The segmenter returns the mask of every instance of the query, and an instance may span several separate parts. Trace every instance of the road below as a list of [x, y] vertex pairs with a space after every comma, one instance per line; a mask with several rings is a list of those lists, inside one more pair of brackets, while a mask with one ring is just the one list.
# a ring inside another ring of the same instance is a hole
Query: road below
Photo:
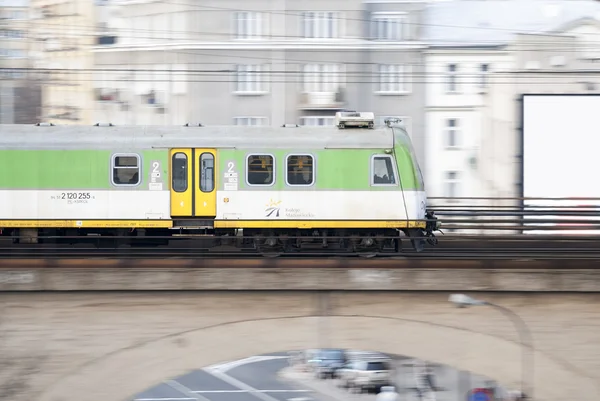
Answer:
[[215, 401], [331, 401], [316, 395], [312, 389], [281, 379], [278, 374], [281, 370], [289, 366], [288, 362], [287, 353], [275, 353], [247, 358], [237, 361], [216, 365], [191, 372], [183, 376], [168, 381], [141, 393], [136, 395], [132, 400], [137, 401], [184, 401], [188, 400]]
[[[131, 401], [306, 401], [375, 401], [376, 393], [356, 393], [342, 388], [338, 380], [320, 380], [300, 366], [290, 367], [288, 359], [288, 352], [284, 352], [251, 357], [231, 362], [219, 364], [191, 372], [183, 376], [162, 383], [135, 396]], [[436, 401], [452, 401], [464, 399], [464, 395], [473, 387], [483, 387], [489, 383], [487, 378], [460, 371], [444, 365], [431, 365], [438, 390], [435, 394]], [[416, 391], [416, 383], [412, 367], [415, 360], [393, 355], [394, 385], [404, 401], [420, 400]], [[498, 395], [503, 396], [506, 392], [500, 388]]]

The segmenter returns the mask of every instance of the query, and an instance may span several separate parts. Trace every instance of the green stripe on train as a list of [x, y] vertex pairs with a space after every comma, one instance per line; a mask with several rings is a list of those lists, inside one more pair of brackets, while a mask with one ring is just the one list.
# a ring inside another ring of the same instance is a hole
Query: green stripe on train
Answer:
[[[0, 167], [3, 171], [0, 175], [0, 189], [116, 189], [110, 182], [111, 173], [110, 168], [112, 153], [128, 153], [127, 151], [91, 150], [0, 150]], [[143, 167], [141, 185], [127, 190], [147, 190], [151, 166], [150, 162], [154, 160], [160, 161], [165, 189], [169, 188], [168, 161], [168, 150], [145, 150], [134, 152], [141, 155]]]
[[[129, 153], [126, 151], [112, 150], [0, 150], [0, 166], [3, 172], [0, 176], [0, 189], [116, 189], [110, 182], [111, 173], [110, 169], [111, 157], [114, 153]], [[394, 191], [399, 187], [370, 187], [370, 162], [372, 154], [385, 154], [382, 149], [346, 149], [314, 150], [307, 149], [287, 150], [278, 149], [264, 151], [255, 153], [268, 153], [276, 156], [276, 184], [270, 187], [258, 187], [258, 190], [284, 190], [285, 186], [284, 167], [286, 155], [308, 153], [316, 155], [316, 190], [363, 190]], [[415, 166], [414, 155], [409, 149], [402, 145], [396, 145], [395, 152], [403, 189], [409, 190], [424, 190]], [[167, 150], [142, 150], [136, 152], [142, 156], [143, 171], [141, 185], [126, 190], [147, 190], [151, 166], [151, 162], [156, 160], [161, 163], [162, 182], [166, 191], [170, 186], [168, 167], [169, 163]], [[229, 161], [234, 161], [239, 174], [239, 190], [248, 189], [244, 175], [246, 156], [255, 152], [246, 149], [234, 150], [218, 150], [219, 168], [216, 174], [220, 189], [223, 185], [222, 178]]]
[[[234, 150], [218, 150], [219, 172], [226, 172], [230, 161], [235, 162], [235, 170], [239, 173], [245, 170], [246, 157], [250, 154], [270, 154], [276, 157], [276, 182], [273, 186], [263, 187], [247, 186], [245, 177], [240, 174], [238, 184], [240, 190], [248, 189], [269, 191], [285, 189], [285, 159], [288, 155], [299, 154], [313, 154], [316, 158], [315, 190], [357, 190], [398, 191], [398, 187], [370, 187], [371, 177], [370, 165], [372, 154], [386, 154], [380, 149], [340, 149], [318, 150], [303, 149], [289, 150], [282, 149], [258, 151], [253, 152], [246, 149]], [[395, 150], [398, 159], [397, 164], [403, 188], [407, 190], [423, 190], [414, 165], [414, 157], [408, 149], [402, 146], [397, 146]], [[222, 179], [218, 187], [223, 188]], [[305, 189], [311, 191], [312, 186]], [[219, 179], [224, 174], [218, 174]]]

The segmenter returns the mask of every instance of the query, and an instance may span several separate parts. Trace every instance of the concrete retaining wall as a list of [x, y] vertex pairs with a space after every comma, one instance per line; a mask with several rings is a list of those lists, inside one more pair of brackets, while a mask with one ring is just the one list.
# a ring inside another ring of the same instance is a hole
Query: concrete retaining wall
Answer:
[[295, 290], [424, 291], [507, 291], [530, 292], [600, 292], [600, 269], [568, 268], [543, 268], [543, 264], [520, 262], [520, 267], [509, 265], [518, 262], [499, 261], [497, 267], [486, 267], [475, 262], [453, 262], [454, 267], [408, 267], [393, 261], [374, 261], [356, 260], [341, 262], [294, 260], [271, 262], [260, 260], [253, 262], [255, 266], [248, 265], [248, 261], [218, 260], [210, 267], [194, 267], [194, 262], [182, 260], [169, 261], [77, 260], [70, 259], [61, 261], [42, 261], [4, 260], [0, 266], [0, 291], [107, 291], [172, 290], [280, 290], [291, 291]]

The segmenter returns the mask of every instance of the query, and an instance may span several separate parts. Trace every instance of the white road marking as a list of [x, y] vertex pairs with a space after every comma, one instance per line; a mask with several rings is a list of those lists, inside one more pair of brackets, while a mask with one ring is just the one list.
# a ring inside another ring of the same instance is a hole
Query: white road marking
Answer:
[[264, 401], [280, 401], [275, 398], [264, 393], [259, 392], [259, 390], [248, 385], [222, 372], [217, 370], [207, 371], [214, 376], [240, 389], [246, 390], [254, 396]]
[[[263, 401], [279, 401], [279, 400], [266, 394], [267, 393], [299, 393], [312, 392], [309, 390], [258, 390], [224, 373], [232, 369], [243, 365], [265, 361], [290, 358], [287, 356], [254, 356], [249, 358], [213, 365], [203, 369], [206, 372], [240, 389], [238, 390], [207, 390], [193, 391], [173, 379], [164, 383], [186, 396], [185, 398], [153, 398], [135, 399], [135, 401], [212, 401], [200, 394], [223, 393], [248, 393], [252, 394]], [[311, 401], [311, 398], [299, 398], [294, 401]]]
[[205, 390], [191, 391], [196, 394], [211, 393], [250, 393], [254, 392], [259, 393], [302, 393], [311, 392], [311, 390], [297, 390], [299, 389], [291, 390], [293, 389], [287, 390], [253, 390], [255, 391], [249, 390], [244, 389], [242, 390]]
[[244, 358], [244, 359], [217, 364], [204, 368], [204, 370], [210, 373], [215, 372], [225, 372], [234, 368], [247, 364], [280, 359], [286, 359], [290, 357], [286, 356], [254, 356], [252, 357]]
[[188, 397], [194, 397], [192, 398], [188, 398], [191, 400], [204, 401], [212, 401], [207, 398], [200, 395], [197, 395], [193, 393], [190, 389], [178, 382], [174, 380], [170, 380], [164, 383]]
[[312, 399], [307, 397], [301, 397], [297, 398], [289, 398], [288, 401], [312, 401]]

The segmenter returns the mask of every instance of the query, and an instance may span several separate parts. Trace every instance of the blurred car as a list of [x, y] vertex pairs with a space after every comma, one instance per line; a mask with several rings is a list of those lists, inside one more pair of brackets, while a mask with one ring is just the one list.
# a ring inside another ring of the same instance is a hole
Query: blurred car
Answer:
[[344, 366], [347, 362], [347, 358], [344, 349], [320, 349], [313, 355], [313, 359], [308, 363], [312, 367], [316, 377], [321, 379], [328, 378], [333, 378], [337, 377], [337, 370]]
[[392, 378], [393, 372], [391, 360], [386, 358], [370, 358], [363, 360], [354, 360], [348, 363], [337, 372], [339, 378], [342, 386], [351, 389], [357, 389], [361, 391], [372, 389], [379, 389], [382, 387], [392, 385]]
[[305, 364], [308, 371], [313, 371], [316, 369], [316, 365], [318, 361], [317, 359], [317, 355], [319, 350], [315, 349], [308, 349], [306, 350], [305, 350], [303, 355], [304, 359], [304, 364]]

